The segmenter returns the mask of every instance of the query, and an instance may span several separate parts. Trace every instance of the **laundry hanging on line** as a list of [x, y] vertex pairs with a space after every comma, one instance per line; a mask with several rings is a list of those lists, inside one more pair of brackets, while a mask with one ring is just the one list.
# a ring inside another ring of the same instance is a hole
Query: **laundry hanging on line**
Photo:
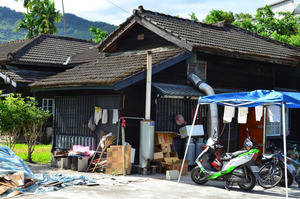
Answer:
[[106, 124], [108, 120], [108, 113], [107, 109], [103, 109], [102, 112], [102, 124]]
[[225, 106], [224, 105], [224, 110], [223, 121], [230, 123], [232, 122], [232, 118], [234, 117], [235, 113], [235, 107]]
[[102, 117], [102, 108], [100, 107], [95, 107], [94, 114], [94, 122], [97, 126], [99, 122]]
[[247, 123], [248, 107], [238, 107], [238, 123], [242, 124], [246, 124]]
[[119, 114], [118, 109], [113, 109], [113, 114], [112, 123], [115, 124], [118, 122], [119, 118]]
[[257, 106], [256, 105], [255, 110], [256, 121], [261, 121], [261, 118], [263, 114], [263, 106]]

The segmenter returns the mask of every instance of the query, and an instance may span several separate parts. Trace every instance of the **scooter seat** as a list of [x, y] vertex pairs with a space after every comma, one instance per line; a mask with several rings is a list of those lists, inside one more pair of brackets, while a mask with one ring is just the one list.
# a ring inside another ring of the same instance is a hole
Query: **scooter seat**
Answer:
[[220, 159], [223, 161], [229, 160], [233, 158], [238, 156], [239, 155], [244, 153], [248, 151], [246, 150], [239, 150], [241, 151], [237, 151], [232, 153], [223, 153]]

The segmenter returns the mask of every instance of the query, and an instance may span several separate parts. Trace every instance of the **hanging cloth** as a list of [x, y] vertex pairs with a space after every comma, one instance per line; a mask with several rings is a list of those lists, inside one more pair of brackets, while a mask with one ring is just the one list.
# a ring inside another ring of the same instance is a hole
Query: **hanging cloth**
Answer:
[[272, 122], [280, 122], [281, 118], [280, 109], [280, 107], [275, 105], [270, 105], [272, 106], [268, 106], [268, 113], [269, 121]]
[[98, 125], [100, 118], [101, 120], [102, 114], [102, 108], [100, 107], [95, 107], [94, 116], [94, 122], [97, 126]]
[[242, 124], [246, 124], [247, 123], [247, 119], [248, 109], [247, 107], [239, 107], [238, 110], [238, 123]]
[[261, 121], [261, 118], [263, 114], [263, 106], [257, 106], [256, 105], [255, 110], [256, 121]]
[[224, 110], [223, 121], [230, 123], [231, 123], [233, 116], [234, 118], [235, 112], [235, 107], [228, 106], [224, 106]]
[[108, 114], [107, 109], [103, 109], [102, 112], [102, 124], [106, 124], [108, 120]]
[[119, 118], [119, 114], [118, 109], [113, 109], [113, 114], [112, 123], [115, 124], [118, 122]]

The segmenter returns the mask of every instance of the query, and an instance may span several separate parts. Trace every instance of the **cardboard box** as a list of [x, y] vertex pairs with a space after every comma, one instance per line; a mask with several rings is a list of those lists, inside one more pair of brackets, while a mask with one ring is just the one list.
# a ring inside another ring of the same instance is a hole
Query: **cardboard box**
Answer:
[[187, 125], [185, 126], [180, 128], [179, 130], [180, 134], [184, 137], [188, 137], [190, 133], [191, 132], [192, 134], [192, 136], [203, 136], [204, 134], [203, 125], [194, 125], [193, 129], [192, 133], [191, 131], [192, 126], [193, 125]]
[[172, 133], [157, 133], [153, 134], [155, 135], [155, 144], [173, 144], [173, 140]]
[[153, 157], [154, 161], [163, 161], [164, 159], [164, 153], [162, 152], [158, 152], [154, 153], [154, 159]]
[[[179, 160], [178, 160], [174, 163], [172, 165], [172, 170], [178, 170], [180, 172], [182, 165], [183, 160], [181, 159]], [[182, 172], [181, 176], [182, 175], [188, 175], [188, 166], [189, 160], [185, 160]]]
[[171, 152], [171, 145], [169, 144], [161, 144], [161, 151], [164, 152]]
[[177, 157], [165, 157], [164, 160], [165, 163], [168, 164], [172, 164], [179, 160], [179, 158]]
[[176, 152], [164, 152], [163, 155], [163, 157], [178, 157], [178, 153]]

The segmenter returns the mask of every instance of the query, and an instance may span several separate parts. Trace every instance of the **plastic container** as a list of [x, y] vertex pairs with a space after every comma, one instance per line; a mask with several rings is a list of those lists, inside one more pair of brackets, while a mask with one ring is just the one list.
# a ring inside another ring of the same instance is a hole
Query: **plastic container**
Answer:
[[[195, 144], [192, 139], [189, 144], [188, 150], [186, 156], [186, 160], [190, 160], [188, 164], [189, 165], [194, 165], [195, 163]], [[187, 137], [185, 144], [185, 148], [186, 148], [188, 140], [188, 139]]]

